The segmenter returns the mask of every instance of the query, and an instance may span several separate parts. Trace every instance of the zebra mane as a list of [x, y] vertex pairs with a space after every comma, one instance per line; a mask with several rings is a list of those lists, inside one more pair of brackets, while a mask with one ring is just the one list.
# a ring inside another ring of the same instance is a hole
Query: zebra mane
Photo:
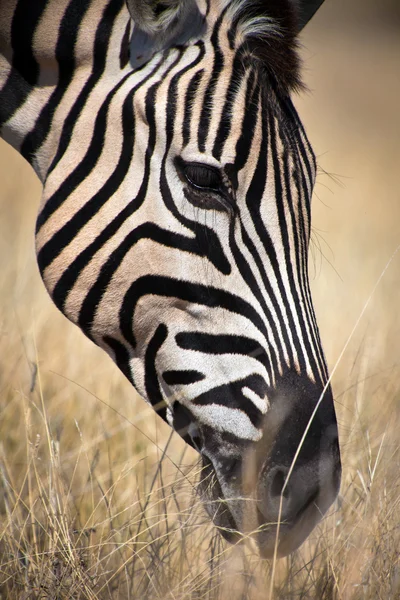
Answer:
[[233, 0], [225, 0], [236, 36], [246, 44], [250, 57], [266, 76], [274, 80], [280, 92], [287, 94], [293, 91], [300, 91], [304, 87], [300, 77], [300, 67], [301, 63], [298, 51], [297, 33], [299, 29], [298, 24], [298, 15], [293, 0]]

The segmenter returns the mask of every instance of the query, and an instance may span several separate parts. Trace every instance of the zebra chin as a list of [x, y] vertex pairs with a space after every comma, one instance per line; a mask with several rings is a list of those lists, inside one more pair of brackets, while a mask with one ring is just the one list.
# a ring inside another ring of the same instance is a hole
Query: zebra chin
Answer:
[[230, 543], [248, 542], [262, 558], [283, 557], [298, 549], [327, 512], [336, 498], [339, 490], [341, 474], [341, 465], [336, 422], [331, 392], [329, 388], [317, 411], [313, 413], [319, 396], [308, 396], [314, 385], [302, 386], [309, 399], [297, 393], [294, 401], [286, 387], [279, 390], [279, 402], [273, 402], [265, 418], [262, 439], [257, 442], [231, 441], [232, 454], [226, 452], [227, 445], [225, 441], [223, 453], [218, 450], [221, 446], [219, 436], [207, 431], [205, 436], [208, 442], [201, 452], [203, 463], [203, 475], [200, 485], [200, 492], [209, 515], [223, 537]]

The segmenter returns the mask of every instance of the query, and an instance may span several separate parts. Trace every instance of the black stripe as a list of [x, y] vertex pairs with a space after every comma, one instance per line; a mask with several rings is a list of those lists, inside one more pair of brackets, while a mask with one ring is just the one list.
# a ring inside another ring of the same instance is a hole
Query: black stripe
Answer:
[[[288, 335], [285, 314], [290, 328], [294, 327], [291, 323], [291, 311], [286, 309], [289, 305], [285, 288], [282, 282], [279, 261], [272, 240], [261, 215], [261, 202], [263, 198], [268, 175], [268, 161], [270, 152], [274, 157], [277, 153], [277, 149], [275, 139], [269, 140], [270, 123], [268, 106], [262, 102], [262, 140], [256, 169], [246, 195], [246, 204], [249, 212], [252, 216], [253, 225], [259, 238], [262, 242], [270, 262], [279, 291], [280, 296], [279, 301], [275, 296], [262, 261], [252, 240], [243, 227], [242, 230], [242, 239], [252, 254], [259, 270], [266, 290], [272, 301], [277, 316], [281, 326], [284, 346], [288, 353], [289, 361], [292, 366], [294, 360], [292, 347]], [[281, 196], [275, 195], [275, 202], [282, 204], [283, 200]], [[279, 176], [279, 172], [274, 171], [275, 180]], [[279, 337], [275, 340], [279, 341]]]
[[271, 372], [271, 365], [270, 360], [264, 348], [255, 340], [241, 335], [217, 334], [213, 334], [190, 331], [187, 331], [176, 334], [175, 339], [178, 346], [183, 349], [197, 351], [202, 353], [214, 355], [225, 354], [236, 354], [251, 357], [260, 362], [266, 369], [269, 375]]
[[[74, 130], [74, 126], [78, 119], [91, 93], [103, 74], [106, 62], [106, 56], [104, 52], [104, 42], [109, 40], [110, 33], [107, 22], [108, 13], [106, 9], [96, 33], [94, 46], [92, 71], [82, 90], [79, 94], [70, 111], [64, 123], [57, 151], [49, 169], [48, 174], [55, 168], [68, 148]], [[112, 7], [114, 0], [110, 0], [110, 6]]]
[[[74, 54], [74, 48], [80, 30], [80, 26], [85, 14], [90, 6], [92, 0], [71, 0], [64, 14], [60, 24], [58, 37], [55, 49], [55, 59], [58, 65], [58, 82], [48, 101], [42, 109], [37, 119], [32, 131], [27, 134], [21, 147], [21, 154], [27, 161], [31, 162], [35, 154], [46, 138], [50, 130], [55, 110], [61, 101], [73, 78], [76, 65]], [[113, 23], [112, 20], [107, 24], [110, 31]], [[108, 19], [115, 16], [116, 15], [108, 15]]]
[[34, 55], [33, 48], [33, 40], [35, 31], [48, 2], [47, 0], [37, 0], [33, 3], [32, 0], [19, 0], [14, 11], [11, 27], [11, 45], [13, 52], [12, 65], [31, 86], [36, 86], [39, 75], [39, 65]]
[[[308, 190], [304, 171], [301, 167], [300, 155], [296, 154], [296, 172], [294, 176], [294, 180], [301, 204], [306, 213], [305, 218], [302, 209], [299, 211], [299, 215], [301, 226], [306, 233], [307, 244], [301, 244], [302, 257], [302, 261], [305, 266], [301, 273], [303, 285], [303, 291], [310, 330], [311, 330], [312, 342], [315, 349], [316, 357], [320, 370], [325, 382], [328, 377], [327, 368], [323, 355], [321, 341], [319, 335], [318, 327], [313, 306], [308, 276], [308, 250], [310, 235], [310, 227], [311, 217], [308, 208], [310, 206]], [[298, 144], [301, 148], [302, 142], [300, 137]], [[303, 223], [306, 218], [307, 223]]]
[[183, 143], [184, 148], [188, 143], [190, 138], [190, 131], [191, 119], [192, 115], [193, 103], [199, 87], [204, 71], [205, 70], [201, 69], [193, 76], [188, 86], [185, 99], [185, 106], [183, 124], [182, 133]]
[[255, 309], [239, 296], [214, 287], [156, 275], [145, 275], [133, 282], [126, 293], [121, 306], [119, 318], [121, 332], [127, 341], [135, 348], [136, 340], [132, 329], [134, 313], [138, 302], [144, 295], [152, 295], [164, 297], [178, 298], [181, 300], [205, 306], [222, 308], [232, 313], [236, 313], [244, 317], [254, 324], [267, 341], [267, 331], [264, 323]]
[[[285, 258], [285, 263], [288, 274], [289, 285], [292, 298], [295, 305], [299, 300], [296, 288], [294, 284], [294, 276], [291, 261], [289, 233], [285, 213], [285, 201], [282, 183], [284, 176], [282, 176], [281, 161], [282, 160], [277, 151], [277, 135], [280, 135], [280, 140], [284, 148], [286, 140], [282, 136], [283, 132], [280, 128], [277, 134], [275, 130], [275, 118], [271, 114], [270, 121], [271, 146], [274, 150], [272, 153], [272, 159], [275, 177], [275, 195], [282, 242]], [[293, 343], [295, 347], [296, 355], [301, 370], [305, 370], [305, 362], [298, 336], [297, 337], [294, 317], [289, 308], [289, 303], [286, 303], [287, 309], [287, 315], [289, 319], [289, 326], [292, 333]], [[288, 203], [292, 201], [290, 195], [287, 199]]]
[[[43, 246], [38, 255], [38, 263], [42, 273], [61, 252], [74, 238], [77, 234], [108, 200], [117, 189], [123, 180], [130, 165], [131, 155], [121, 155], [117, 168], [95, 196], [88, 200], [58, 232]], [[66, 179], [55, 193], [47, 202], [39, 217], [37, 225], [37, 232], [55, 211], [93, 170], [102, 152], [105, 136], [107, 132], [107, 119], [109, 107], [113, 98], [119, 89], [132, 74], [128, 74], [109, 93], [96, 118], [93, 135], [87, 153], [81, 162]], [[148, 104], [147, 108], [149, 124], [150, 137], [145, 159], [145, 174], [142, 186], [138, 196], [143, 200], [147, 189], [149, 165], [155, 142], [155, 127], [151, 126], [155, 119], [150, 116], [154, 113], [154, 106]], [[130, 92], [130, 96], [150, 78], [158, 69], [158, 64], [153, 71]], [[129, 119], [132, 112], [132, 106], [127, 103], [124, 107], [125, 111], [125, 119]], [[123, 148], [132, 147], [133, 141], [130, 137], [127, 141], [123, 139]], [[134, 130], [127, 131], [127, 136], [134, 136]], [[118, 168], [122, 169], [119, 173]]]
[[130, 32], [131, 22], [132, 21], [128, 20], [123, 37], [121, 41], [121, 46], [119, 58], [120, 66], [121, 69], [124, 69], [128, 63], [130, 59]]
[[[161, 228], [157, 225], [152, 223], [145, 223], [133, 229], [111, 254], [103, 265], [96, 281], [91, 287], [82, 304], [78, 320], [78, 324], [88, 336], [96, 313], [97, 308], [107, 290], [112, 278], [117, 271], [126, 255], [138, 241], [146, 239], [151, 240], [163, 247], [177, 248], [180, 252], [185, 252], [199, 256], [206, 256], [200, 252], [200, 247], [197, 240]], [[67, 270], [69, 279], [63, 274], [53, 293], [53, 300], [62, 306], [67, 292], [77, 280], [74, 276], [76, 270], [81, 273], [82, 267], [76, 259]], [[111, 223], [107, 229], [106, 238], [111, 234]], [[88, 253], [93, 254], [92, 245], [87, 248]], [[59, 301], [58, 292], [58, 285], [62, 294]], [[95, 239], [96, 246], [103, 242]], [[126, 219], [126, 215], [122, 216], [121, 221]]]
[[[137, 195], [76, 258], [64, 272], [54, 288], [52, 296], [57, 306], [63, 311], [67, 296], [75, 283], [79, 275], [93, 257], [101, 248], [118, 230], [122, 225], [142, 204], [146, 197], [150, 174], [150, 164], [156, 141], [155, 104], [156, 91], [162, 82], [162, 79], [149, 88], [146, 98], [146, 117], [149, 128], [149, 138], [145, 156], [145, 162], [142, 183]], [[74, 216], [67, 225], [74, 221], [78, 232], [84, 225], [82, 217], [88, 214], [87, 208], [89, 203], [93, 206], [89, 214], [89, 219], [116, 193], [131, 166], [135, 137], [135, 116], [132, 110], [132, 103], [134, 94], [140, 86], [144, 84], [146, 80], [144, 80], [131, 90], [124, 102], [123, 109], [123, 148], [116, 168], [98, 193], [79, 211]], [[44, 263], [39, 262], [41, 252], [38, 260], [41, 269]], [[61, 233], [58, 232], [51, 241]], [[169, 69], [173, 68], [174, 63]]]
[[167, 327], [163, 324], [160, 324], [154, 334], [147, 347], [144, 360], [145, 374], [145, 387], [147, 398], [155, 408], [157, 413], [166, 421], [166, 406], [161, 391], [158, 375], [155, 364], [157, 354], [162, 345], [166, 340], [168, 333]]
[[[289, 362], [293, 365], [293, 355], [282, 310], [282, 306], [287, 300], [279, 269], [279, 263], [272, 240], [261, 216], [261, 203], [264, 198], [264, 194], [268, 173], [268, 158], [270, 149], [274, 153], [274, 149], [269, 147], [268, 138], [269, 126], [267, 117], [268, 107], [263, 103], [261, 107], [262, 131], [262, 136], [256, 168], [246, 194], [246, 206], [252, 218], [254, 227], [260, 239], [269, 258], [280, 293], [280, 299], [276, 298], [274, 291], [271, 285], [270, 278], [266, 272], [264, 264], [252, 239], [243, 225], [241, 227], [242, 240], [253, 257], [267, 294], [271, 301], [276, 315], [281, 327], [283, 341], [288, 354]], [[280, 346], [278, 332], [271, 316], [269, 320], [278, 347]], [[240, 264], [247, 264], [233, 238], [231, 243], [236, 255], [241, 254]], [[264, 302], [265, 315], [269, 313]], [[274, 360], [274, 369], [276, 369], [276, 360]]]
[[246, 164], [249, 158], [252, 146], [258, 114], [258, 109], [260, 101], [260, 88], [258, 83], [255, 85], [254, 77], [250, 76], [248, 80], [246, 93], [244, 117], [242, 123], [241, 134], [238, 139], [236, 144], [234, 165], [236, 171], [239, 172]]
[[[242, 276], [243, 280], [250, 290], [254, 298], [257, 299], [261, 307], [264, 318], [268, 323], [273, 336], [276, 341], [279, 339], [277, 327], [275, 323], [272, 315], [267, 306], [265, 297], [258, 283], [250, 265], [236, 242], [234, 228], [231, 228], [229, 240], [231, 251], [237, 268]], [[271, 365], [274, 372], [277, 373], [278, 365], [277, 357], [274, 356], [272, 346], [270, 343], [269, 345], [271, 352]], [[267, 291], [273, 304], [277, 307], [278, 303], [275, 298], [272, 288], [267, 280], [266, 285]], [[244, 231], [244, 227], [242, 226], [240, 231]], [[244, 233], [247, 237], [247, 232]]]
[[255, 392], [261, 399], [264, 398], [267, 391], [267, 387], [263, 378], [257, 374], [253, 374], [243, 379], [231, 382], [215, 387], [208, 391], [201, 394], [192, 401], [194, 405], [202, 406], [211, 405], [219, 405], [227, 407], [231, 409], [237, 409], [246, 414], [254, 426], [258, 428], [261, 426], [264, 418], [262, 413], [253, 402], [244, 395], [242, 390], [245, 386]]
[[163, 372], [162, 376], [166, 384], [171, 386], [178, 385], [189, 385], [195, 383], [204, 379], [205, 375], [199, 371], [193, 370], [169, 370]]
[[33, 88], [20, 76], [18, 72], [13, 70], [9, 75], [5, 84], [0, 93], [0, 129], [13, 115], [26, 100]]
[[[303, 142], [299, 144], [299, 147], [303, 161], [307, 170], [307, 174], [311, 185], [313, 184], [316, 167], [316, 158], [307, 136], [303, 125], [301, 121], [290, 97], [286, 97], [284, 102], [286, 110], [289, 112], [291, 117], [294, 121], [294, 126], [298, 131], [298, 135], [303, 138]], [[311, 196], [308, 200], [311, 201]], [[310, 212], [310, 207], [307, 208]]]
[[[106, 133], [106, 127], [108, 111], [112, 100], [119, 89], [131, 75], [128, 74], [109, 92], [97, 115], [94, 123], [93, 134], [87, 152], [79, 164], [66, 178], [55, 193], [48, 199], [37, 220], [36, 231], [38, 233], [42, 227], [54, 213], [73, 192], [79, 185], [93, 170], [101, 155]], [[48, 242], [54, 248], [53, 252], [49, 252], [45, 249], [47, 245], [42, 249], [43, 253], [43, 262], [44, 268], [50, 264], [57, 254], [57, 250], [59, 243], [54, 244], [54, 238]], [[79, 210], [70, 221], [72, 221], [77, 218], [81, 221], [82, 227], [90, 217], [82, 221], [82, 216]], [[88, 201], [86, 205], [80, 210], [87, 212], [92, 216], [93, 212], [87, 210], [91, 205], [91, 201]], [[71, 240], [75, 234], [74, 232], [65, 236]], [[68, 222], [61, 231], [65, 233], [64, 228], [68, 228]], [[62, 247], [67, 244], [65, 242]]]
[[[176, 91], [179, 80], [189, 71], [194, 69], [203, 59], [205, 51], [204, 43], [201, 41], [195, 44], [199, 49], [199, 53], [195, 60], [179, 71], [172, 79], [168, 92], [167, 117], [167, 146], [169, 150], [172, 139], [173, 131], [173, 124], [176, 113], [175, 109], [178, 96]], [[202, 76], [203, 70], [199, 70], [192, 78], [187, 89], [185, 99], [185, 107], [182, 132], [183, 136], [183, 144], [185, 147], [190, 135], [190, 123], [192, 108], [192, 104]]]
[[[231, 75], [226, 94], [225, 101], [220, 120], [212, 152], [213, 156], [218, 160], [220, 160], [223, 152], [224, 146], [230, 134], [233, 120], [237, 129], [238, 125], [238, 114], [232, 114], [233, 107], [240, 88], [240, 79], [245, 77], [245, 68], [243, 62], [243, 55], [241, 51], [235, 53], [231, 68]], [[246, 103], [244, 110], [244, 117], [250, 109]], [[254, 84], [254, 74], [250, 73], [249, 78]], [[246, 95], [246, 100], [248, 100], [248, 88], [247, 86]], [[243, 126], [241, 130], [243, 133]]]
[[[296, 287], [294, 277], [293, 260], [290, 264], [291, 270], [290, 278], [293, 292], [295, 292], [294, 301], [297, 308], [297, 315], [301, 330], [307, 357], [312, 368], [314, 360], [309, 336], [306, 329], [303, 312], [307, 314], [306, 307], [307, 303], [304, 291], [304, 277], [307, 277], [306, 273], [307, 267], [307, 258], [304, 257], [304, 243], [307, 239], [307, 234], [302, 226], [300, 218], [301, 210], [297, 206], [297, 216], [295, 213], [294, 202], [292, 194], [292, 187], [294, 178], [290, 172], [289, 159], [288, 151], [285, 151], [283, 157], [283, 176], [285, 185], [287, 201], [291, 218], [293, 234], [294, 248], [294, 259], [296, 267], [296, 271], [299, 276], [297, 280], [300, 287], [301, 293], [300, 297]], [[318, 369], [314, 366], [313, 370], [316, 380], [319, 376]], [[302, 361], [305, 369], [305, 357]], [[303, 304], [303, 309], [300, 305]]]
[[[134, 144], [135, 130], [135, 116], [132, 110], [132, 97], [134, 92], [132, 91], [125, 99], [122, 112], [122, 125], [123, 131], [122, 140], [123, 144], [118, 162], [112, 174], [97, 193], [88, 202], [67, 224], [70, 229], [75, 226], [76, 233], [85, 223], [84, 218], [91, 218], [117, 191], [124, 179], [131, 165]], [[95, 238], [70, 264], [63, 272], [54, 288], [52, 295], [53, 301], [63, 313], [67, 296], [80, 274], [100, 249], [117, 231], [126, 220], [140, 207], [144, 200], [146, 191], [142, 185], [137, 195]], [[40, 270], [44, 268], [45, 263], [40, 252], [38, 259]], [[89, 202], [92, 208], [89, 212], [87, 209]], [[50, 240], [60, 236], [60, 231]], [[73, 234], [65, 240], [73, 239]]]
[[198, 145], [201, 152], [205, 152], [205, 144], [209, 129], [213, 106], [213, 99], [219, 78], [224, 66], [224, 57], [219, 47], [218, 38], [219, 32], [227, 6], [219, 17], [214, 26], [213, 32], [211, 36], [211, 42], [214, 53], [214, 59], [212, 73], [205, 92], [198, 127]]
[[12, 50], [11, 65], [11, 71], [0, 93], [0, 127], [10, 119], [25, 101], [38, 79], [39, 73], [39, 65], [33, 53], [33, 39], [35, 31], [48, 0], [19, 0], [15, 8], [11, 26], [11, 46]]
[[[262, 280], [266, 293], [270, 300], [278, 322], [280, 326], [284, 346], [287, 352], [289, 364], [292, 365], [294, 361], [293, 352], [290, 342], [284, 317], [282, 304], [286, 298], [287, 301], [286, 295], [280, 294], [278, 299], [271, 284], [271, 280], [266, 271], [264, 263], [257, 250], [256, 246], [245, 228], [241, 226], [242, 240], [252, 256]], [[275, 262], [276, 270], [276, 280], [279, 287], [283, 287], [279, 278], [281, 277], [277, 264], [275, 249], [268, 235], [268, 241], [264, 239], [262, 241], [272, 266]], [[281, 345], [280, 338], [277, 328], [271, 315], [269, 319], [277, 347], [280, 348]], [[285, 362], [285, 359], [282, 353], [280, 361]], [[276, 370], [277, 362], [275, 359], [274, 367]], [[268, 310], [264, 303], [264, 311]], [[235, 251], [239, 252], [238, 246]], [[269, 310], [266, 314], [270, 314]], [[269, 348], [272, 350], [272, 346]]]
[[111, 349], [114, 354], [116, 364], [121, 371], [126, 377], [133, 386], [134, 382], [131, 370], [129, 365], [129, 361], [130, 357], [128, 352], [124, 345], [119, 341], [109, 336], [104, 336], [103, 339], [104, 343]]

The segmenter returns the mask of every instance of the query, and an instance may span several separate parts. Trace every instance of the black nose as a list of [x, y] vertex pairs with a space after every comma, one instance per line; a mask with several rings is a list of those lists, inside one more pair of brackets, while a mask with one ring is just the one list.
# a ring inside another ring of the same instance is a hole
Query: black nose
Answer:
[[[286, 523], [291, 527], [308, 519], [312, 522], [317, 522], [327, 510], [337, 496], [341, 472], [336, 420], [331, 389], [327, 389], [321, 397], [322, 391], [318, 386], [305, 380], [297, 381], [296, 395], [287, 383], [282, 382], [271, 400], [271, 407], [265, 418], [265, 448], [258, 454], [256, 471], [259, 472], [256, 492], [259, 524], [265, 526], [270, 523]], [[269, 442], [273, 430], [273, 440], [272, 448], [267, 447]]]
[[306, 511], [309, 506], [316, 505], [320, 494], [319, 478], [315, 476], [312, 469], [302, 467], [298, 469], [294, 468], [291, 473], [288, 480], [289, 468], [284, 466], [276, 466], [266, 471], [261, 478], [258, 487], [259, 512], [260, 524], [281, 522], [292, 524]]
[[265, 466], [257, 486], [259, 525], [279, 522], [294, 525], [306, 512], [321, 516], [325, 513], [336, 497], [340, 483], [340, 465], [330, 456], [320, 456], [312, 461], [294, 466], [289, 475], [290, 467], [282, 465]]

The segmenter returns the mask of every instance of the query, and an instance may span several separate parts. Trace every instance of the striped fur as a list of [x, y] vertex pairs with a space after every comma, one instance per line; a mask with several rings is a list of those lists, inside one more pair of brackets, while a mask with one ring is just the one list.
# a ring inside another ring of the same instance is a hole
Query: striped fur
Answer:
[[[270, 555], [275, 529], [264, 525], [276, 519], [271, 511], [273, 483], [286, 472], [328, 377], [309, 289], [306, 260], [310, 233], [310, 202], [315, 176], [315, 158], [289, 94], [300, 86], [295, 14], [289, 0], [277, 3], [213, 1], [190, 3], [163, 2], [160, 10], [148, 11], [150, 5], [132, 0], [128, 11], [122, 0], [17, 0], [9, 0], [1, 19], [0, 106], [1, 133], [34, 167], [43, 183], [43, 198], [37, 222], [36, 239], [39, 268], [47, 289], [59, 309], [112, 357], [141, 395], [202, 454], [205, 470], [214, 483], [202, 486], [209, 512], [226, 537], [260, 529], [256, 536], [262, 555]], [[312, 425], [290, 485], [294, 489], [306, 476], [318, 482], [318, 490], [298, 492], [307, 508], [307, 519], [287, 516], [290, 527], [283, 532], [279, 552], [283, 555], [299, 545], [333, 500], [338, 488], [340, 464], [332, 396], [329, 387]], [[142, 68], [132, 68], [129, 54], [141, 33], [139, 25], [155, 38], [155, 46]], [[180, 17], [191, 5], [203, 24], [182, 43], [175, 43]], [[244, 486], [243, 472], [254, 472], [254, 478]]]

